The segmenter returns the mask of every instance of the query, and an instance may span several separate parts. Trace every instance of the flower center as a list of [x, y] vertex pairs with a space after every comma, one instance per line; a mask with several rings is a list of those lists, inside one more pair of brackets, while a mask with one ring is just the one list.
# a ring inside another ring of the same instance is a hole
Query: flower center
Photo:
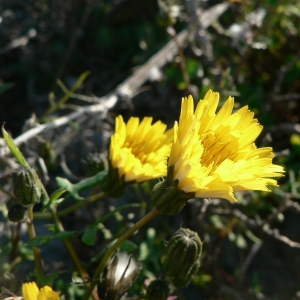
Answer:
[[147, 147], [145, 147], [145, 142], [135, 143], [131, 143], [127, 141], [126, 142], [124, 145], [124, 147], [128, 148], [131, 153], [138, 159], [140, 160], [142, 164], [145, 164], [147, 162], [148, 152], [149, 152]]
[[226, 159], [234, 160], [237, 151], [239, 146], [237, 140], [232, 137], [228, 136], [222, 137], [213, 131], [209, 131], [201, 138], [204, 149], [203, 154], [201, 158], [201, 164], [207, 167], [211, 165], [211, 173]]

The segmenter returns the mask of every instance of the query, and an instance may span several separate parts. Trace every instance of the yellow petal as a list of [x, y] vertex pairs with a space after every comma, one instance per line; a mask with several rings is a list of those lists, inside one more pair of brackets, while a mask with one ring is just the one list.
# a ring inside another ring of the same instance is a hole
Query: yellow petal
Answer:
[[52, 290], [52, 288], [48, 286], [42, 287], [38, 295], [37, 300], [60, 300], [59, 293], [58, 293]]
[[37, 297], [39, 293], [39, 290], [35, 282], [30, 282], [22, 285], [22, 294], [25, 300], [37, 300]]

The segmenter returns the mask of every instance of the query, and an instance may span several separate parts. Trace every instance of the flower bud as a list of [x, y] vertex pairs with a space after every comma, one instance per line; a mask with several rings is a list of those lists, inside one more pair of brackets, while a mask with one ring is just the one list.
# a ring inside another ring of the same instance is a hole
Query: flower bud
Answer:
[[164, 268], [170, 282], [177, 288], [184, 287], [190, 282], [193, 277], [197, 272], [200, 266], [200, 258], [202, 251], [202, 243], [197, 233], [185, 228], [180, 228], [171, 238], [167, 246], [167, 253], [166, 258], [163, 263]]
[[15, 204], [9, 209], [8, 214], [8, 219], [13, 222], [19, 222], [23, 220], [26, 212], [26, 208], [22, 205], [18, 204]]
[[108, 197], [109, 196], [115, 197], [117, 198], [123, 195], [125, 189], [129, 184], [134, 183], [134, 181], [126, 182], [125, 180], [125, 176], [120, 177], [119, 174], [118, 168], [113, 168], [113, 167], [109, 161], [109, 167], [108, 174], [102, 185], [102, 189]]
[[162, 214], [169, 215], [174, 215], [179, 213], [183, 208], [189, 199], [193, 198], [195, 195], [195, 193], [187, 193], [177, 188], [178, 180], [173, 180], [173, 175], [174, 165], [173, 167], [169, 167], [168, 172], [167, 178], [163, 181], [155, 185], [152, 191], [151, 196], [151, 200], [154, 205], [158, 211]]
[[34, 169], [30, 168], [25, 168], [20, 170], [15, 174], [14, 183], [14, 187], [13, 192], [17, 199], [16, 202], [21, 205], [25, 206], [25, 207], [33, 205], [38, 202], [39, 202], [41, 195], [41, 184], [39, 179]]
[[108, 169], [108, 161], [106, 157], [103, 153], [89, 153], [87, 157], [86, 163], [87, 163], [89, 175], [92, 176], [93, 176], [102, 171]]
[[103, 273], [100, 277], [100, 281], [98, 285], [98, 294], [101, 299], [106, 300], [117, 300], [121, 299], [126, 292], [132, 285], [138, 277], [141, 267], [141, 263], [133, 258], [126, 253], [121, 253], [119, 252], [114, 255], [106, 267]]
[[165, 280], [161, 279], [156, 279], [151, 282], [147, 289], [146, 295], [146, 299], [149, 300], [167, 300], [167, 299], [169, 295], [169, 289], [168, 284]]

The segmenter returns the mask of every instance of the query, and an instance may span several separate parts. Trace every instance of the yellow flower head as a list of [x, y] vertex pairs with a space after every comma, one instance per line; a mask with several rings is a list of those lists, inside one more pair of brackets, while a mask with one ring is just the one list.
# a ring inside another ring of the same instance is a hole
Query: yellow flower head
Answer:
[[51, 287], [47, 286], [44, 287], [39, 290], [35, 282], [30, 282], [22, 285], [22, 293], [25, 300], [58, 300], [60, 299], [59, 294], [51, 289]]
[[253, 118], [254, 114], [245, 106], [232, 114], [234, 99], [230, 96], [217, 114], [216, 110], [219, 102], [219, 94], [210, 90], [198, 104], [195, 113], [193, 100], [191, 96], [182, 100], [182, 106], [179, 124], [175, 123], [174, 129], [174, 141], [169, 160], [169, 166], [175, 166], [173, 175], [173, 179], [178, 179], [178, 188], [187, 192], [195, 192], [195, 197], [218, 197], [237, 202], [232, 191], [247, 190], [256, 190], [269, 191], [267, 185], [277, 185], [277, 181], [269, 177], [280, 177], [284, 171], [282, 167], [272, 164], [273, 153], [271, 148], [256, 148], [254, 142], [262, 130], [262, 126]]
[[[254, 141], [262, 131], [262, 127], [254, 117], [254, 113], [248, 110], [247, 106], [243, 107], [233, 114], [234, 98], [229, 97], [217, 114], [216, 110], [219, 102], [219, 94], [210, 90], [198, 104], [195, 111], [192, 95], [183, 99], [179, 123], [174, 124], [174, 138], [168, 163], [167, 185], [173, 184], [173, 189], [179, 190], [188, 198], [196, 197], [203, 198], [218, 197], [236, 202], [233, 192], [241, 190], [256, 190], [269, 191], [268, 185], [277, 186], [277, 181], [271, 177], [280, 177], [284, 171], [282, 167], [272, 164], [273, 153], [270, 147], [256, 148]], [[154, 203], [162, 196], [160, 192], [156, 192]], [[161, 183], [162, 188], [166, 189], [166, 184]], [[174, 209], [174, 213], [179, 212]]]
[[173, 130], [166, 130], [166, 125], [159, 120], [152, 125], [152, 117], [146, 117], [140, 122], [139, 118], [134, 117], [130, 118], [126, 125], [121, 115], [116, 118], [115, 133], [111, 138], [110, 151], [110, 169], [106, 180], [102, 186], [103, 190], [108, 194], [114, 196], [120, 196], [127, 184], [135, 182], [141, 182], [152, 179], [165, 176], [167, 171], [166, 169], [167, 159], [170, 153], [171, 145], [173, 138]]
[[159, 121], [153, 124], [152, 125], [152, 117], [145, 117], [140, 123], [139, 118], [131, 117], [126, 125], [121, 115], [116, 118], [116, 133], [111, 137], [110, 154], [110, 158], [113, 168], [118, 168], [119, 177], [125, 176], [125, 181], [128, 182], [133, 181], [140, 182], [151, 179], [161, 177], [166, 175], [166, 158], [169, 156], [171, 144], [173, 136], [172, 130], [166, 131], [166, 125]]

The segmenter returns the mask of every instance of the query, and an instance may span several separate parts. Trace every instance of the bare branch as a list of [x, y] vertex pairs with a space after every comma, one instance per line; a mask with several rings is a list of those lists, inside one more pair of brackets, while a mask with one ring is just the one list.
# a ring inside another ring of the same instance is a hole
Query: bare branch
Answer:
[[223, 209], [225, 210], [218, 208], [220, 209], [212, 209], [211, 212], [215, 214], [229, 216], [233, 216], [239, 219], [245, 223], [249, 228], [262, 230], [262, 232], [284, 243], [290, 247], [300, 249], [300, 243], [292, 241], [288, 237], [281, 235], [277, 229], [272, 229], [268, 228], [268, 224], [264, 224], [266, 223], [262, 221], [257, 221], [249, 218], [244, 214], [238, 210], [236, 209], [232, 210], [228, 209]]

